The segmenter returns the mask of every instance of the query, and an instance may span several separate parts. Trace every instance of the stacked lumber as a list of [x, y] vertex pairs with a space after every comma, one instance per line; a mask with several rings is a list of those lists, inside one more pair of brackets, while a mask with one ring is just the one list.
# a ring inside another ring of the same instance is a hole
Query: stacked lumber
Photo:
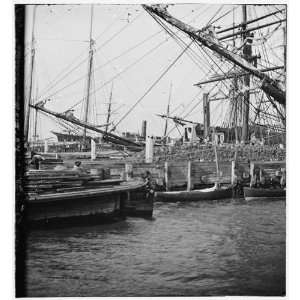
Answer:
[[26, 173], [25, 178], [25, 184], [24, 189], [26, 193], [30, 194], [34, 193], [39, 194], [62, 192], [68, 192], [80, 190], [97, 188], [102, 187], [111, 187], [119, 184], [123, 181], [119, 179], [110, 179], [109, 180], [107, 170], [106, 173], [103, 169], [99, 169], [99, 172], [92, 172], [86, 173], [70, 170], [63, 170], [59, 171], [53, 170], [31, 170]]

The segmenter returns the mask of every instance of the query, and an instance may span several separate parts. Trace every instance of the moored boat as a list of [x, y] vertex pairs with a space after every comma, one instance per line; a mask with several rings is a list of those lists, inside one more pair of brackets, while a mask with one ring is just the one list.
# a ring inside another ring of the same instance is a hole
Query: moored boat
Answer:
[[89, 188], [76, 191], [62, 192], [43, 194], [29, 195], [26, 204], [26, 214], [28, 223], [33, 226], [58, 226], [68, 224], [76, 224], [81, 223], [95, 224], [110, 222], [119, 220], [125, 217], [124, 211], [126, 203], [132, 194], [137, 192], [146, 196], [146, 190], [144, 181], [139, 181], [126, 182], [108, 187], [94, 188]]
[[270, 200], [274, 199], [275, 200], [281, 200], [286, 198], [286, 189], [278, 188], [256, 188], [244, 187], [244, 197], [246, 201], [257, 200], [264, 200], [262, 199]]
[[160, 192], [156, 192], [155, 195], [157, 201], [169, 202], [180, 201], [206, 201], [213, 200], [228, 199], [232, 198], [232, 188], [230, 187], [222, 187], [218, 188], [214, 187], [205, 189], [188, 191], [180, 191]]

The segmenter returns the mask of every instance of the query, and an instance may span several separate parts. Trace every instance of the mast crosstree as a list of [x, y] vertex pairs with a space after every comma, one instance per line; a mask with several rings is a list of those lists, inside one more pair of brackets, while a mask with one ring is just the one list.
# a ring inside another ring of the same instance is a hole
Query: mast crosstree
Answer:
[[234, 53], [223, 47], [215, 39], [195, 28], [185, 23], [174, 17], [164, 8], [160, 5], [143, 5], [143, 8], [151, 15], [155, 15], [161, 18], [173, 26], [174, 26], [189, 35], [191, 39], [199, 42], [206, 47], [217, 53], [229, 61], [258, 78], [260, 80], [261, 88], [265, 93], [274, 98], [275, 101], [284, 106], [286, 105], [286, 98], [285, 91], [283, 85], [279, 82], [274, 80], [267, 75], [262, 72], [255, 67], [244, 58]]

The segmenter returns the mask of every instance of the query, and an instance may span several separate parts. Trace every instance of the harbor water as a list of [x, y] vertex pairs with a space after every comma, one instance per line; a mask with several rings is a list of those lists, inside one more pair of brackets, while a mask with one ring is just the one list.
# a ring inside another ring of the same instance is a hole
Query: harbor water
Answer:
[[285, 295], [285, 256], [286, 238], [285, 201], [260, 202], [230, 201], [223, 202], [181, 203], [155, 203], [153, 219], [131, 218], [121, 222], [112, 224], [86, 227], [75, 227], [64, 229], [39, 230], [31, 231], [28, 238], [26, 266], [26, 275], [27, 296], [33, 297], [78, 296], [192, 296], [219, 295]]

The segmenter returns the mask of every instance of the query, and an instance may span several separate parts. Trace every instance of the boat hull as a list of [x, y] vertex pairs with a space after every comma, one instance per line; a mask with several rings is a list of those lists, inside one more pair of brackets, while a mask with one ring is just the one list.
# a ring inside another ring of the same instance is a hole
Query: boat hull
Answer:
[[244, 197], [246, 201], [259, 200], [265, 200], [263, 199], [270, 200], [281, 200], [286, 198], [286, 190], [282, 189], [277, 189], [257, 188], [251, 188], [245, 187], [244, 190]]
[[204, 192], [200, 190], [189, 191], [169, 192], [157, 192], [156, 195], [156, 201], [170, 202], [183, 201], [208, 201], [215, 200], [228, 199], [232, 198], [232, 189], [230, 188], [225, 188], [227, 189], [222, 189], [205, 192]]
[[87, 223], [87, 224], [106, 223], [120, 220], [126, 218], [126, 204], [131, 195], [138, 193], [146, 196], [146, 192], [144, 183], [131, 184], [122, 186], [117, 186], [113, 188], [108, 188], [90, 189], [76, 192], [64, 193], [47, 194], [31, 197], [26, 204], [26, 219], [31, 227], [48, 226], [60, 227], [69, 224], [73, 225]]

